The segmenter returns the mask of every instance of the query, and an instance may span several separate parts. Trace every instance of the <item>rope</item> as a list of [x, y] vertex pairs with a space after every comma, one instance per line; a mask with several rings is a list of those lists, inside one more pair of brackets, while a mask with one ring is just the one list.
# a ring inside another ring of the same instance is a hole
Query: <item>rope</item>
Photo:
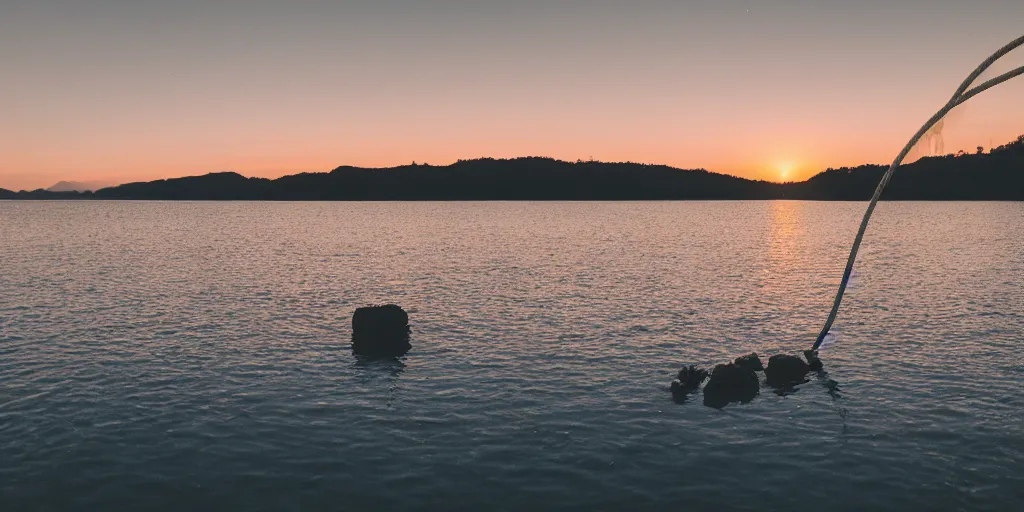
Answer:
[[924, 135], [952, 109], [984, 91], [1018, 76], [1024, 74], [1024, 66], [1005, 73], [987, 81], [973, 88], [968, 89], [974, 81], [997, 60], [1006, 54], [1024, 44], [1024, 35], [1003, 47], [983, 62], [960, 86], [946, 105], [926, 122], [903, 149], [883, 176], [872, 197], [862, 220], [851, 250], [843, 276], [830, 313], [812, 348], [815, 352], [829, 333], [836, 318], [855, 263], [856, 257], [865, 233], [869, 220], [882, 193], [895, 170]]

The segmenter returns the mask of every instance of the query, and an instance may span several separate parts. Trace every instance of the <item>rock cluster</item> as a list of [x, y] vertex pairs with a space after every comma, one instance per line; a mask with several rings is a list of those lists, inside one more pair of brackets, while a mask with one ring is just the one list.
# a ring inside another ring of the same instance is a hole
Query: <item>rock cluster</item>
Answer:
[[753, 353], [739, 357], [732, 362], [715, 366], [711, 371], [692, 365], [685, 366], [680, 370], [676, 380], [672, 381], [670, 388], [675, 398], [682, 400], [690, 393], [696, 391], [706, 379], [703, 391], [705, 405], [719, 408], [733, 402], [748, 403], [758, 395], [760, 390], [760, 380], [756, 372], [764, 371], [766, 379], [766, 384], [771, 387], [780, 388], [802, 383], [807, 381], [807, 374], [811, 371], [821, 371], [823, 366], [815, 351], [809, 350], [804, 352], [807, 362], [797, 356], [781, 354], [770, 357], [765, 367], [757, 353]]

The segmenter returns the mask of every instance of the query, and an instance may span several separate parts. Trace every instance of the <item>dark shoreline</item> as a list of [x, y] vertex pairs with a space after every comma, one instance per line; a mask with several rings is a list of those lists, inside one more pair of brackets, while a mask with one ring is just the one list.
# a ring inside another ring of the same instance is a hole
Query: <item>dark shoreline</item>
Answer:
[[[127, 184], [91, 192], [8, 191], [0, 188], [0, 200], [146, 200], [229, 201], [650, 201], [673, 200], [778, 200], [865, 201], [871, 197], [887, 166], [873, 165], [826, 170], [802, 182], [779, 183], [753, 180], [702, 170], [685, 170], [659, 165], [586, 161], [568, 162], [547, 158], [531, 157], [512, 159], [484, 159], [460, 161], [447, 166], [411, 165], [384, 169], [340, 167], [328, 173], [305, 173], [273, 179], [249, 178], [231, 172]], [[1009, 144], [984, 152], [923, 158], [897, 169], [881, 198], [885, 200], [938, 201], [1024, 201], [1024, 135]]]

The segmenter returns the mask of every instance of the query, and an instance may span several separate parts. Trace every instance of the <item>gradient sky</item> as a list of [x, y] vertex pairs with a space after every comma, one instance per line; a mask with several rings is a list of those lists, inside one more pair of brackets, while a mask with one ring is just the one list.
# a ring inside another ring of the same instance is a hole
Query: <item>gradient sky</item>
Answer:
[[[953, 3], [930, 0], [746, 0], [520, 0], [500, 2], [461, 0], [2, 0], [0, 8], [0, 187], [14, 189], [46, 187], [61, 179], [131, 181], [231, 170], [255, 177], [328, 170], [339, 165], [386, 166], [418, 162], [444, 165], [460, 158], [540, 156], [659, 163], [766, 179], [803, 178], [825, 167], [888, 162], [919, 126], [946, 101], [959, 82], [987, 55], [1024, 32], [1024, 0], [983, 0]], [[944, 152], [1004, 143], [1024, 132], [1024, 78], [995, 89], [955, 112], [943, 129]], [[1024, 61], [1018, 50], [999, 70]]]

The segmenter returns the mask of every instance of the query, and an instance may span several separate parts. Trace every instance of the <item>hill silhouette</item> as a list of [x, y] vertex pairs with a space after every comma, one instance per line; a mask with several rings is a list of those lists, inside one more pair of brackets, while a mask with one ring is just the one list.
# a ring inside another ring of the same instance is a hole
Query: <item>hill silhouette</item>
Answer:
[[[249, 178], [230, 172], [148, 182], [131, 183], [90, 192], [52, 192], [44, 190], [13, 192], [0, 189], [0, 199], [69, 199], [326, 201], [391, 200], [638, 200], [749, 199], [868, 200], [887, 167], [874, 165], [826, 170], [803, 182], [779, 183], [751, 180], [702, 170], [683, 170], [666, 166], [633, 163], [571, 162], [539, 157], [463, 160], [447, 166], [411, 165], [380, 169], [339, 167], [328, 173], [305, 173], [273, 179]], [[898, 169], [882, 197], [891, 200], [1024, 200], [1024, 135], [1012, 142], [986, 152], [923, 158]]]

